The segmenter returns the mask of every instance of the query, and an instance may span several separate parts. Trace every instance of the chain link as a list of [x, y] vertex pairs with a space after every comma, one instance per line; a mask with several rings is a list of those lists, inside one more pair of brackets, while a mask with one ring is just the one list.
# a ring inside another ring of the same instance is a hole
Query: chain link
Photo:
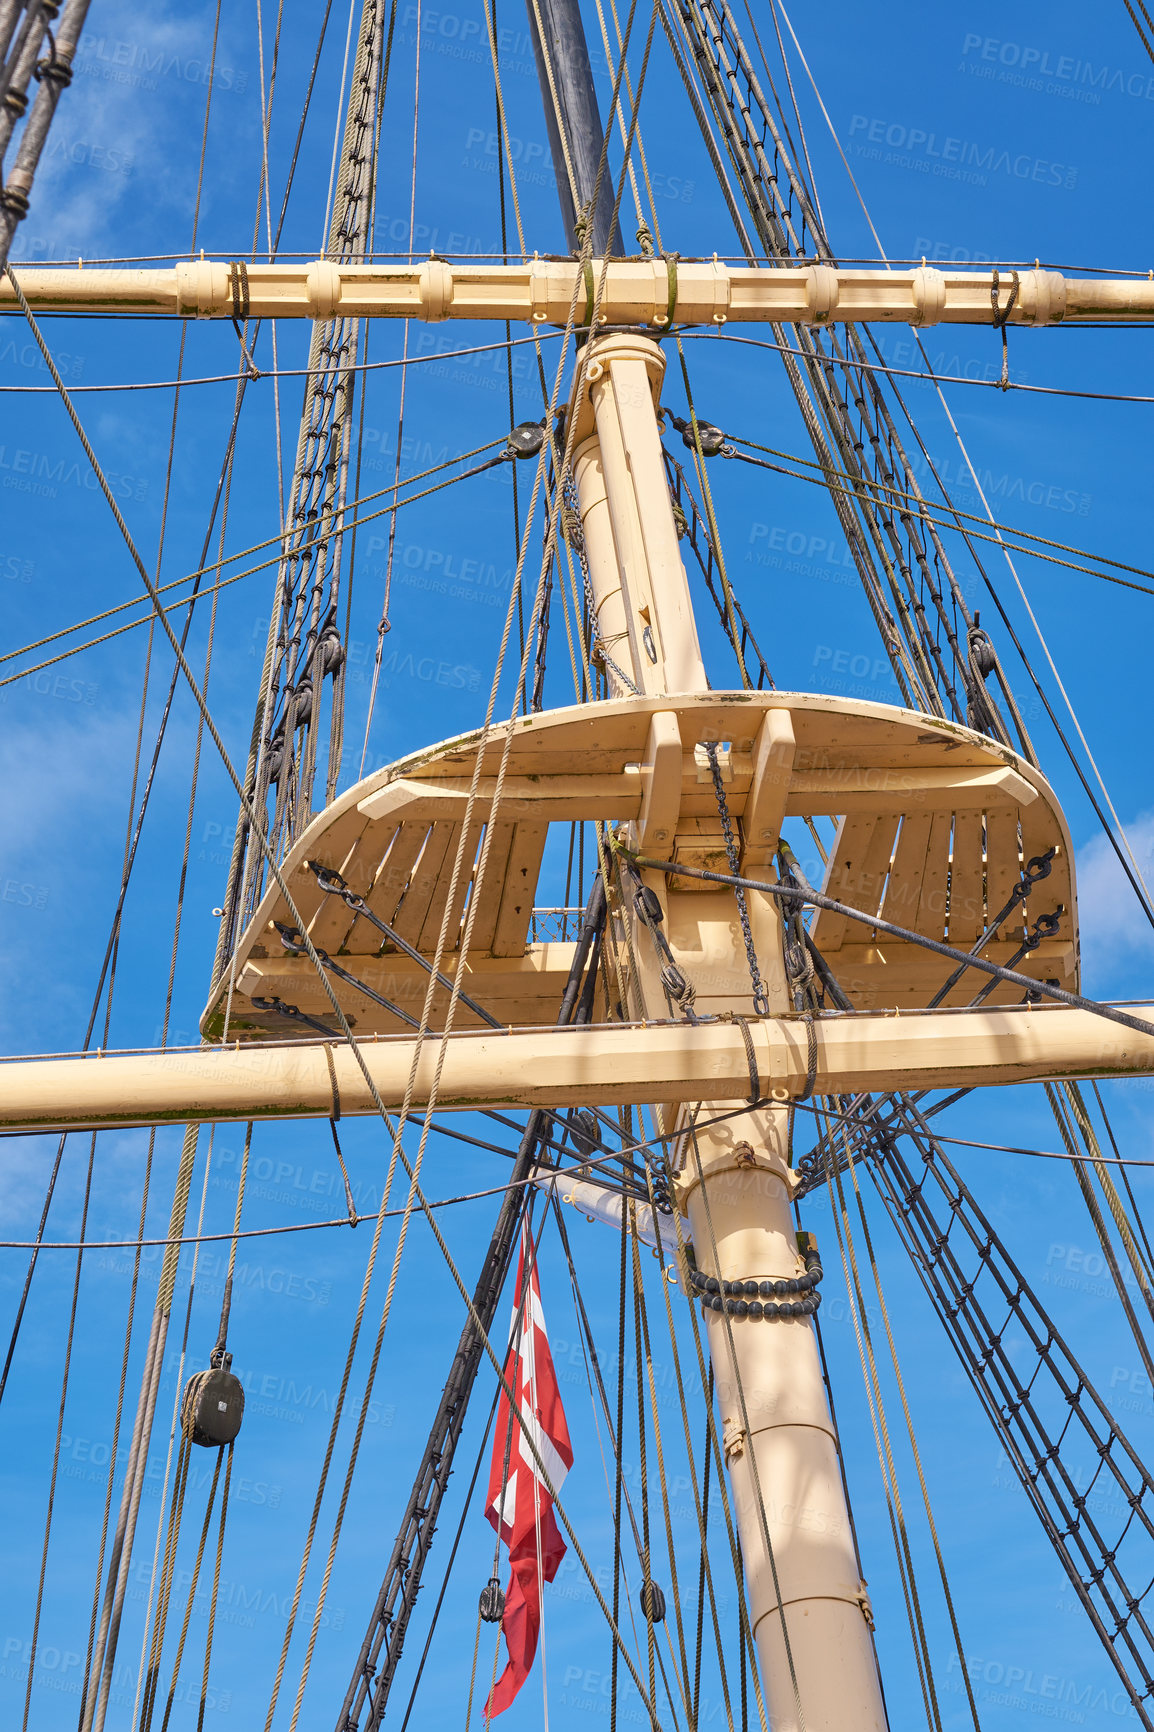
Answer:
[[[737, 885], [735, 891], [753, 992], [754, 1012], [760, 1016], [768, 1016], [770, 1011], [768, 996], [761, 975], [752, 935], [745, 889]], [[740, 872], [740, 860], [722, 777], [716, 743], [706, 743], [705, 748], [710, 764], [714, 789], [724, 837], [730, 872], [736, 878]]]
[[562, 487], [562, 528], [566, 539], [576, 555], [581, 572], [588, 613], [592, 647], [608, 669], [612, 671], [633, 695], [642, 695], [637, 685], [610, 655], [599, 629], [597, 609], [589, 569], [583, 527], [575, 483], [571, 474], [566, 477]]

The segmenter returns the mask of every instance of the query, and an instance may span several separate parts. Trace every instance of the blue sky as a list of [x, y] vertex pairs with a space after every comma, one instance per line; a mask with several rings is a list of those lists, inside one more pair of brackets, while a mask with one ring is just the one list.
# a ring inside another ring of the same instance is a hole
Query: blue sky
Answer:
[[[911, 10], [837, 0], [790, 14], [875, 230], [890, 257], [1147, 270], [1154, 248], [1137, 183], [1154, 124], [1154, 73], [1121, 5], [1101, 14], [1061, 1], [1027, 25], [992, 3]], [[95, 3], [15, 258], [151, 258], [199, 247], [228, 258], [252, 248], [260, 162], [262, 55], [253, 11], [224, 9], [197, 212], [197, 185], [214, 9]], [[83, 1035], [122, 866], [147, 640], [140, 627], [0, 687], [6, 828], [0, 844], [0, 939], [9, 986], [0, 1009], [0, 1051], [75, 1050]], [[232, 1311], [231, 1344], [250, 1393], [225, 1553], [210, 1725], [262, 1723], [367, 1251], [364, 1227], [248, 1241]], [[902, 1246], [874, 1208], [881, 1270], [985, 1726], [1010, 1729], [1054, 1702], [1068, 1721], [1104, 1729], [1125, 1716], [1106, 1662], [928, 1309]], [[387, 659], [365, 759], [369, 769], [474, 724], [483, 713], [515, 556], [504, 470], [442, 492], [401, 515]], [[7, 651], [138, 595], [138, 580], [25, 328], [0, 323], [0, 584]], [[801, 483], [720, 461], [711, 471], [728, 564], [780, 688], [898, 699], [826, 497]], [[1148, 566], [1149, 407], [954, 386], [946, 398], [1001, 520], [1139, 566]], [[460, 1300], [420, 1222], [410, 1232], [301, 1724], [334, 1723], [461, 1319]], [[130, 1254], [111, 1250], [85, 1260], [31, 1722], [49, 1732], [74, 1723], [129, 1296]], [[1146, 734], [1151, 598], [1026, 558], [1017, 571], [1137, 859], [1154, 865], [1154, 809]], [[960, 1149], [958, 1164], [1140, 1449], [1149, 1445], [1154, 1405], [1113, 1299], [1074, 1180], [1060, 1163]], [[479, 5], [422, 12], [415, 250], [492, 251], [500, 238], [493, 98]], [[0, 1590], [0, 1714], [8, 1725], [21, 1709], [75, 1259], [53, 1250], [38, 1272], [4, 1408], [3, 1491], [10, 1566]], [[191, 702], [178, 690], [126, 909], [108, 1045], [153, 1044], [162, 1026], [196, 730]], [[894, 1726], [918, 1723], [917, 1686], [828, 1204], [815, 1199], [809, 1221], [827, 1246], [826, 1337]], [[1085, 988], [1121, 997], [1149, 992], [1154, 941], [1010, 647], [997, 639], [1077, 846]], [[641, 120], [665, 248], [690, 254], [733, 251], [734, 238], [659, 34]], [[77, 395], [82, 417], [137, 543], [152, 565], [160, 544], [173, 397], [163, 391]], [[236, 801], [208, 747], [199, 766], [169, 1039], [192, 1039], [206, 992]], [[428, 360], [408, 370], [402, 475], [504, 435], [509, 421], [503, 360]], [[550, 1229], [542, 1286], [578, 1456], [565, 1499], [595, 1568], [611, 1558], [611, 1507], [564, 1262]], [[777, 357], [713, 337], [687, 345], [697, 410], [732, 433], [808, 454]], [[197, 566], [234, 397], [227, 382], [181, 395], [160, 571], [169, 580]], [[610, 1645], [588, 1587], [567, 1562], [545, 1611], [549, 1724], [600, 1724]], [[258, 1128], [246, 1226], [274, 1227], [342, 1212], [327, 1126]], [[528, 249], [563, 250], [526, 19], [513, 0], [499, 0], [504, 80]], [[1151, 331], [1010, 333], [1015, 380], [1102, 392], [1149, 392]], [[208, 694], [231, 754], [244, 758], [273, 585], [267, 569], [220, 593]], [[55, 319], [45, 327], [69, 385], [172, 380], [182, 334], [170, 324]], [[471, 1512], [425, 1678], [420, 1713], [463, 1725], [478, 1593], [491, 1569], [490, 1529]], [[382, 145], [378, 247], [408, 247], [417, 0], [402, 0]], [[277, 529], [276, 400], [268, 378], [249, 390], [225, 535], [231, 553]], [[183, 1263], [122, 1647], [115, 1725], [129, 1723], [192, 1259]], [[335, 19], [283, 237], [286, 251], [321, 246], [346, 19]], [[794, 69], [826, 226], [843, 257], [877, 256], [861, 205], [800, 67]], [[358, 546], [349, 652], [348, 780], [359, 761], [383, 579], [382, 535], [368, 529]], [[106, 1133], [97, 1143], [88, 1235], [121, 1240], [137, 1231], [149, 1137]], [[318, 9], [288, 3], [270, 138], [274, 218], [311, 64]], [[1057, 1133], [1038, 1089], [977, 1096], [949, 1115], [953, 1135], [1053, 1149]], [[404, 1701], [479, 1443], [493, 1380], [482, 1374], [398, 1690]], [[948, 1726], [967, 1723], [907, 1451], [901, 1467]], [[0, 1178], [10, 1239], [34, 1233], [54, 1143], [6, 1143]], [[575, 1216], [570, 1229], [590, 1316], [608, 1342], [616, 1330], [616, 1248], [609, 1234]], [[398, 373], [385, 369], [365, 386], [364, 489], [391, 481], [397, 446]], [[192, 1216], [217, 1233], [232, 1222], [240, 1133], [225, 1126], [194, 1183]], [[438, 1197], [500, 1184], [501, 1159], [433, 1137], [425, 1177]], [[941, 328], [926, 337], [937, 369], [989, 381], [1002, 365], [996, 333]], [[215, 1336], [224, 1248], [202, 1250], [184, 1369], [202, 1364]], [[1147, 1086], [1116, 1083], [1106, 1091], [1123, 1152], [1154, 1160]], [[659, 1281], [651, 1281], [661, 1410], [674, 1475], [684, 1472], [679, 1413]], [[358, 1207], [377, 1207], [387, 1147], [368, 1122], [344, 1131]], [[933, 457], [952, 482], [966, 467], [932, 390], [913, 382], [906, 397]], [[89, 1141], [70, 1140], [47, 1237], [70, 1241], [79, 1227]], [[187, 328], [185, 377], [234, 373], [236, 337], [225, 321]], [[491, 1200], [443, 1211], [443, 1231], [467, 1276], [476, 1267], [495, 1207]], [[1070, 721], [1009, 570], [990, 569], [1051, 702]], [[162, 1232], [180, 1138], [157, 1135], [146, 1231]], [[145, 1255], [128, 1381], [130, 1409], [159, 1262]], [[414, 356], [486, 341], [482, 329], [455, 325], [414, 332]], [[515, 368], [517, 418], [541, 414], [535, 369], [521, 348]], [[171, 663], [157, 644], [143, 732], [154, 737]], [[715, 684], [733, 676], [702, 596], [698, 615]], [[294, 446], [301, 381], [285, 380], [278, 399], [285, 450]], [[3, 1318], [15, 1312], [25, 1256], [0, 1257]], [[510, 1731], [541, 1722], [540, 1677], [506, 1718]], [[281, 327], [278, 366], [302, 366], [308, 330]], [[198, 1678], [206, 1630], [198, 1599], [182, 1679]], [[882, 345], [893, 366], [919, 365], [908, 332], [894, 329]], [[679, 1560], [696, 1584], [696, 1528], [678, 1516]], [[566, 655], [553, 654], [547, 701], [572, 696]], [[367, 1312], [375, 1327], [393, 1242], [388, 1228]], [[210, 616], [202, 607], [189, 638], [193, 667], [204, 667]], [[297, 1633], [277, 1724], [287, 1724], [303, 1649]], [[375, 329], [369, 359], [399, 356], [400, 328]], [[713, 1677], [703, 1724], [725, 1723]], [[268, 65], [276, 9], [265, 8], [263, 60]], [[359, 1401], [368, 1361], [362, 1345], [351, 1389]], [[180, 1699], [172, 1725], [194, 1724], [195, 1706]], [[667, 402], [686, 407], [671, 366]]]

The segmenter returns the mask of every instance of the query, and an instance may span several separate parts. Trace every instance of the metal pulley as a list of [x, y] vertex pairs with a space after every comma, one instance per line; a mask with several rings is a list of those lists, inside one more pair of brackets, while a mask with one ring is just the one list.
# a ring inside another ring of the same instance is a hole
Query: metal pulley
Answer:
[[295, 699], [293, 714], [293, 730], [305, 726], [311, 719], [313, 711], [313, 681], [307, 673], [298, 683], [293, 692], [289, 694], [290, 701]]
[[[713, 457], [721, 452], [725, 437], [723, 431], [715, 425], [698, 420], [697, 430], [702, 456]], [[685, 426], [682, 435], [684, 445], [691, 450], [697, 449], [692, 422]]]
[[698, 419], [696, 425], [696, 439], [692, 419], [686, 420], [670, 414], [669, 419], [675, 430], [681, 434], [684, 446], [691, 451], [697, 451], [699, 442], [701, 452], [704, 457], [713, 457], [721, 453], [725, 440], [725, 435], [722, 429], [706, 421]]
[[968, 648], [972, 666], [984, 682], [994, 670], [997, 660], [996, 653], [992, 642], [988, 635], [980, 626], [980, 615], [975, 612], [974, 623], [968, 633]]
[[240, 1431], [243, 1418], [245, 1400], [243, 1384], [228, 1368], [230, 1356], [225, 1364], [211, 1367], [194, 1375], [186, 1386], [181, 1407], [181, 1433], [193, 1443], [206, 1447], [217, 1447], [232, 1443]]
[[482, 1621], [489, 1623], [501, 1623], [505, 1606], [505, 1596], [498, 1577], [492, 1576], [479, 1595], [479, 1614]]
[[345, 659], [345, 652], [336, 625], [331, 622], [325, 628], [318, 639], [317, 648], [321, 678], [333, 675], [341, 669]]
[[639, 917], [646, 921], [660, 924], [664, 918], [664, 911], [659, 897], [652, 887], [642, 884], [635, 893], [635, 907]]
[[284, 771], [285, 759], [285, 733], [283, 719], [267, 743], [265, 758], [265, 766], [269, 782], [278, 784]]
[[653, 1580], [646, 1580], [640, 1591], [640, 1603], [641, 1609], [647, 1620], [655, 1624], [663, 1622], [666, 1616], [666, 1600], [662, 1589]]
[[522, 422], [512, 429], [508, 437], [508, 451], [514, 458], [525, 459], [535, 457], [540, 453], [545, 437], [545, 422]]
[[592, 1158], [601, 1145], [596, 1115], [588, 1109], [581, 1109], [573, 1112], [570, 1118], [570, 1129], [575, 1149], [586, 1160]]

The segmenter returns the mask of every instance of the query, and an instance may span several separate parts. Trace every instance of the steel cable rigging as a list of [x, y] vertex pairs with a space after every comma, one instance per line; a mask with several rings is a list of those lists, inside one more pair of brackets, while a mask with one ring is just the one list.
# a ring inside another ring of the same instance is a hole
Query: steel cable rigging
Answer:
[[[1143, 892], [1144, 887], [1136, 880], [1133, 872], [1128, 869], [1127, 861], [1123, 857], [1118, 842], [1115, 837], [1112, 828], [1107, 822], [1105, 816], [1098, 807], [1096, 799], [1089, 787], [1083, 774], [1072, 753], [1070, 753], [1072, 762], [1074, 762], [1084, 786], [1091, 799], [1099, 813], [1115, 851], [1118, 853], [1123, 865], [1135, 888], [1144, 907], [1148, 907], [1146, 898]], [[751, 99], [756, 95], [755, 86], [756, 82], [748, 65], [747, 61], [741, 61], [742, 51], [740, 44], [740, 39], [738, 38], [735, 48], [736, 59], [741, 63], [741, 72], [744, 78], [744, 93], [747, 99]], [[713, 47], [715, 51], [715, 65], [724, 70], [730, 79], [730, 87], [732, 91], [735, 87], [734, 69], [725, 60], [721, 51], [723, 31], [715, 30], [714, 35]], [[987, 705], [981, 706], [986, 712], [978, 723], [984, 732], [994, 732], [996, 736], [1000, 733], [1001, 737], [1005, 739], [1005, 733], [996, 720], [996, 713], [989, 710]], [[922, 646], [925, 653], [922, 658], [922, 664], [923, 671], [928, 671], [932, 661], [935, 647], [934, 640], [927, 634], [922, 636]], [[747, 134], [744, 141], [747, 145], [751, 143], [756, 147], [756, 140], [751, 140], [748, 135], [748, 127], [749, 113], [748, 108], [739, 101], [735, 106], [740, 108], [747, 128]], [[907, 486], [902, 491], [915, 495], [920, 499], [913, 481], [912, 475], [907, 474]], [[703, 54], [710, 51], [703, 34], [699, 39], [699, 46]], [[1058, 1547], [1059, 1551], [1063, 1556], [1063, 1561], [1067, 1560], [1062, 1552], [1062, 1545], [1058, 1538], [1056, 1531], [1052, 1531], [1051, 1535]], [[762, 111], [762, 118], [766, 123], [768, 129], [772, 131], [772, 123], [763, 108]], [[809, 221], [812, 229], [817, 228], [813, 220], [812, 212], [805, 212], [804, 214]], [[892, 484], [893, 479], [893, 475], [889, 474], [884, 477], [884, 485], [888, 487]], [[777, 187], [772, 175], [768, 175], [768, 181], [773, 187], [775, 195], [777, 194]], [[794, 191], [800, 193], [796, 180], [791, 174], [791, 185]], [[915, 608], [915, 618], [920, 626], [924, 623], [924, 613], [919, 617]], [[1028, 743], [1023, 736], [1023, 744], [1026, 749], [1029, 756], [1033, 756]], [[995, 593], [995, 600], [1005, 621], [1005, 613]], [[1105, 1627], [1099, 1620], [1098, 1623], [1099, 1632], [1102, 1633], [1105, 1639]], [[720, 96], [721, 92], [721, 86], [718, 81], [713, 88]], [[780, 151], [780, 141], [774, 133], [774, 139], [775, 145]], [[1128, 1687], [1130, 1691], [1132, 1699], [1136, 1699], [1135, 1692], [1128, 1682]], [[1053, 713], [1047, 702], [1046, 707], [1053, 721], [1054, 720]], [[727, 135], [728, 140], [732, 145], [733, 139], [733, 135], [730, 131]], [[899, 683], [901, 683], [901, 676], [900, 669], [895, 668], [899, 679]], [[969, 625], [968, 615], [965, 614], [964, 603], [962, 603], [963, 613]], [[764, 126], [761, 135], [763, 141], [767, 132]], [[1031, 677], [1034, 677], [1024, 656], [1022, 660], [1026, 661], [1027, 670], [1031, 672]], [[963, 534], [968, 541], [970, 536], [963, 530]], [[970, 709], [971, 717], [973, 716], [973, 704], [971, 703]], [[936, 481], [941, 485], [940, 480], [934, 471]], [[683, 13], [688, 14], [688, 8], [683, 8]], [[728, 18], [727, 10], [723, 8], [726, 18]], [[1020, 648], [1015, 637], [1015, 647]], [[851, 333], [851, 335], [856, 341], [856, 334]], [[908, 411], [905, 411], [907, 419], [909, 420]], [[982, 569], [979, 562], [978, 566], [979, 572]], [[1123, 1235], [1125, 1243], [1126, 1235], [1124, 1231]], [[959, 520], [958, 528], [962, 527]], [[1001, 539], [996, 535], [994, 539]], [[1007, 689], [1007, 698], [1009, 697], [1008, 688]], [[1070, 1568], [1070, 1564], [1067, 1562], [1067, 1567]], [[739, 90], [738, 94], [740, 98], [741, 93]], [[780, 210], [780, 198], [778, 201]], [[1111, 814], [1114, 810], [1111, 806]], [[1035, 685], [1037, 685], [1036, 677], [1035, 679]], [[787, 346], [782, 343], [782, 347]], [[1069, 748], [1067, 745], [1067, 750], [1069, 753]], [[985, 576], [984, 571], [981, 575]], [[779, 344], [781, 340], [779, 335]], [[883, 630], [883, 638], [885, 634]], [[1084, 1113], [1080, 1116], [1084, 1117]], [[852, 349], [852, 342], [850, 346]]]
[[[925, 543], [905, 511], [893, 508], [878, 485], [889, 486], [900, 475], [904, 491], [920, 499], [916, 477], [875, 374], [842, 369], [844, 358], [866, 360], [860, 336], [849, 328], [844, 337], [816, 328], [795, 333], [804, 361], [785, 353], [784, 365], [819, 461], [853, 475], [863, 499], [854, 504], [835, 498], [834, 503], [904, 698], [912, 707], [965, 720], [973, 676], [952, 622], [952, 610], [960, 610], [967, 629], [971, 621], [960, 587], [934, 529]], [[768, 257], [789, 264], [815, 253], [823, 261], [834, 257], [807, 188], [776, 126], [726, 0], [678, 0], [676, 16], [696, 59], [735, 174]], [[951, 599], [950, 610], [933, 571], [942, 571]], [[775, 341], [786, 348], [786, 333], [774, 326]]]

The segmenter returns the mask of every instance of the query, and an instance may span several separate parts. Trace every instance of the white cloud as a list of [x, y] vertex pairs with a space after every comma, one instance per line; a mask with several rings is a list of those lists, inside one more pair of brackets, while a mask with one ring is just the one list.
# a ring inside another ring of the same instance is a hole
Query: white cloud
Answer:
[[[142, 217], [156, 232], [151, 244], [164, 251], [172, 244], [171, 218], [186, 230], [193, 206], [202, 117], [211, 52], [212, 19], [156, 9], [147, 11], [113, 0], [94, 7], [80, 40], [74, 80], [60, 104], [37, 173], [30, 213], [17, 236], [17, 250], [23, 257], [119, 254], [125, 250], [126, 226]], [[227, 108], [225, 123], [236, 123], [238, 91], [249, 87], [249, 68], [238, 73], [225, 26], [214, 70], [214, 109]]]
[[[1097, 835], [1077, 850], [1077, 886], [1083, 967], [1091, 979], [1109, 976], [1136, 964], [1149, 979], [1154, 952], [1154, 930], [1146, 916], [1114, 850], [1105, 835]], [[1142, 878], [1154, 897], [1154, 812], [1146, 812], [1125, 825], [1125, 835]]]

